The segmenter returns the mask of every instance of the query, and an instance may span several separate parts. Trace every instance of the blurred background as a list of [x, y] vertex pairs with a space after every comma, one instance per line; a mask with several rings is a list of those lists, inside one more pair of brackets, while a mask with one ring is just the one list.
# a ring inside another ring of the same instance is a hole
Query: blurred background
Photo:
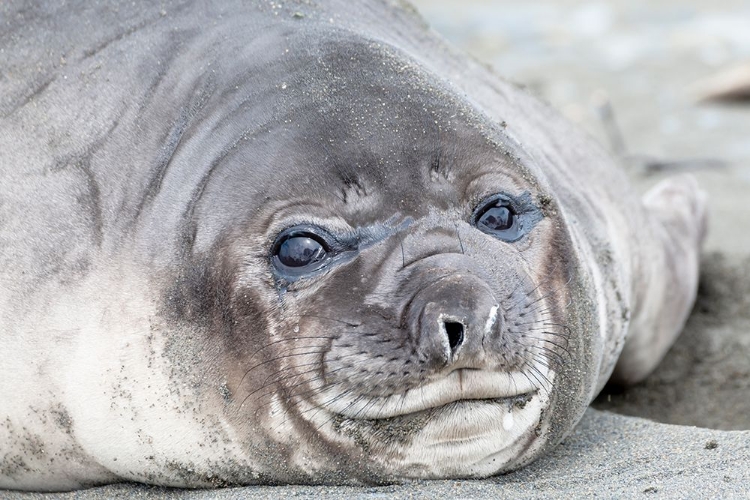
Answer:
[[498, 75], [528, 87], [594, 136], [617, 157], [641, 192], [664, 176], [690, 171], [708, 194], [710, 219], [697, 303], [683, 333], [658, 369], [644, 382], [623, 392], [608, 386], [600, 396], [595, 407], [669, 423], [723, 429], [750, 429], [750, 0], [543, 0], [539, 1], [483, 0], [412, 0], [431, 26], [454, 44], [493, 67]]
[[616, 1], [554, 0], [525, 2], [506, 0], [414, 0], [414, 4], [436, 31], [483, 62], [489, 63], [499, 76], [526, 85], [616, 153], [642, 189], [665, 175], [692, 170], [711, 197], [711, 229], [707, 249], [737, 254], [750, 252], [750, 0], [622, 0]]

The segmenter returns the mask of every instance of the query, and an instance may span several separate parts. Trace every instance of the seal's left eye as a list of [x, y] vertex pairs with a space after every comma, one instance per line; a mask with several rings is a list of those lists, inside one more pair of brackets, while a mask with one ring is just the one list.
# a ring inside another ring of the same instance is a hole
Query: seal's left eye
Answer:
[[472, 223], [476, 228], [501, 240], [508, 242], [512, 242], [518, 240], [523, 234], [523, 225], [520, 217], [510, 200], [504, 196], [496, 195], [480, 203], [476, 209], [472, 217]]
[[493, 206], [485, 210], [478, 220], [478, 224], [482, 226], [488, 230], [493, 232], [498, 231], [507, 231], [513, 226], [515, 215], [508, 206], [501, 205], [499, 206]]

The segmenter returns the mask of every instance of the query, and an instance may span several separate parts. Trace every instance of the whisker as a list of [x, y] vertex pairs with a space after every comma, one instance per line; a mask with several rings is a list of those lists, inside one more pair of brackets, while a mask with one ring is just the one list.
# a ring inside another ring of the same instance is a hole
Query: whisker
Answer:
[[458, 224], [454, 222], [454, 226], [456, 231], [456, 233], [460, 246], [462, 255], [463, 254], [465, 254], [465, 250], [461, 239], [459, 230], [458, 225]]
[[[281, 339], [271, 342], [256, 350], [245, 362], [248, 363], [253, 360], [256, 356], [266, 349], [273, 346], [286, 342], [295, 342], [300, 340], [311, 339], [324, 339], [333, 340], [339, 337], [321, 336], [302, 336], [300, 337], [294, 337]], [[303, 347], [302, 345], [297, 347]]]
[[571, 356], [571, 354], [567, 347], [556, 343], [548, 339], [543, 338], [529, 335], [521, 338], [529, 338], [534, 340], [538, 342], [542, 342], [550, 344], [565, 352], [568, 356]]
[[[266, 392], [257, 395], [254, 399], [255, 402], [266, 396], [273, 394], [273, 390], [267, 391], [272, 388], [277, 384], [303, 376], [307, 374], [316, 372], [318, 370], [308, 370], [308, 371], [297, 373], [280, 378], [272, 383], [267, 384], [256, 389], [248, 394], [243, 400], [240, 406], [242, 406], [253, 396], [259, 392], [265, 390]], [[306, 379], [294, 385], [285, 387], [286, 388], [291, 389], [298, 386], [312, 381], [316, 379], [322, 379], [322, 375], [308, 379]]]
[[[549, 397], [549, 391], [547, 388], [548, 385], [551, 385], [549, 380], [531, 363], [527, 360], [525, 364], [529, 367], [531, 375], [532, 375], [539, 385], [538, 389], [543, 390]], [[546, 384], [542, 383], [537, 376], [537, 375], [541, 376], [546, 383]], [[526, 374], [526, 371], [521, 372]]]
[[549, 356], [554, 356], [556, 360], [558, 360], [561, 366], [565, 363], [565, 357], [561, 354], [549, 348], [543, 346], [535, 345], [529, 345], [519, 344], [528, 349], [535, 349], [540, 351], [543, 353], [549, 353], [546, 355], [549, 359]]
[[361, 326], [361, 323], [357, 324], [353, 323], [343, 320], [315, 314], [303, 313], [305, 314], [297, 314], [289, 316], [291, 318], [303, 318], [310, 317], [318, 319], [322, 319], [339, 323], [355, 328]]
[[[295, 357], [316, 354], [324, 354], [328, 352], [328, 350], [321, 350], [317, 351], [309, 351], [301, 353], [286, 354], [272, 358], [257, 364], [247, 370], [241, 379], [238, 385], [239, 386], [243, 383], [248, 374], [254, 370], [262, 366], [272, 362]], [[292, 349], [302, 348], [306, 348], [309, 346], [300, 346]]]

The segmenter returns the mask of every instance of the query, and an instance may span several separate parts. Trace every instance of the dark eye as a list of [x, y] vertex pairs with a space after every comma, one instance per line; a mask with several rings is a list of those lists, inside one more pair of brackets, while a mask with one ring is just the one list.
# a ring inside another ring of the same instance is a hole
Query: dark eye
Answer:
[[509, 207], [500, 205], [488, 208], [480, 217], [477, 222], [488, 230], [493, 232], [498, 231], [505, 231], [509, 229], [513, 226], [515, 214], [511, 210]]
[[327, 246], [322, 237], [310, 232], [289, 231], [281, 234], [274, 245], [272, 259], [275, 266], [282, 272], [297, 275], [313, 272], [323, 267], [326, 263], [329, 257]]
[[480, 203], [474, 213], [472, 220], [473, 225], [482, 231], [504, 241], [511, 242], [518, 240], [523, 234], [519, 216], [513, 206], [510, 200], [502, 196], [497, 195]]

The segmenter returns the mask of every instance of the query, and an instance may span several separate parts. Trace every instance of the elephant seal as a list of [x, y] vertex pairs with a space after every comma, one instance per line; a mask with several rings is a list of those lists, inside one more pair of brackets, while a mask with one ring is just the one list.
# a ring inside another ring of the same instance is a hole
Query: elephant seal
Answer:
[[62, 490], [119, 481], [193, 487], [265, 483], [378, 483], [409, 478], [479, 478], [522, 467], [562, 440], [609, 377], [625, 382], [640, 380], [655, 366], [681, 327], [696, 293], [698, 247], [704, 230], [705, 202], [692, 179], [684, 177], [666, 181], [641, 200], [602, 150], [546, 106], [434, 36], [408, 6], [382, 0], [154, 2], [130, 1], [4, 4], [0, 48], [4, 62], [0, 90], [0, 353], [0, 487], [13, 489]]

